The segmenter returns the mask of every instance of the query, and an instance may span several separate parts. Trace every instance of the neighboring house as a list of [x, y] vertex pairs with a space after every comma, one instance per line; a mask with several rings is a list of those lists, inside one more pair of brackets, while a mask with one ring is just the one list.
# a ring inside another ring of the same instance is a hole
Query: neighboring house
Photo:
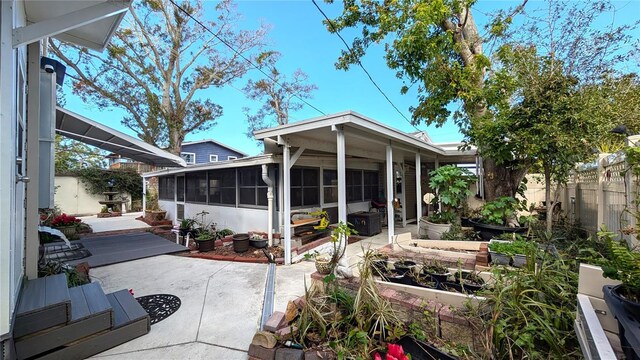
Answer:
[[[388, 209], [393, 209], [393, 199], [397, 198], [403, 206], [401, 212], [402, 225], [423, 215], [422, 197], [428, 190], [422, 188], [423, 176], [440, 165], [449, 164], [477, 164], [475, 149], [460, 151], [452, 143], [444, 147], [425, 141], [430, 138], [405, 133], [353, 112], [344, 112], [256, 131], [255, 138], [264, 142], [265, 154], [237, 159], [233, 161], [202, 163], [179, 169], [164, 170], [143, 174], [144, 178], [158, 177], [160, 205], [174, 221], [195, 216], [204, 210], [209, 213], [207, 220], [237, 232], [256, 230], [282, 234], [285, 251], [285, 262], [291, 262], [291, 229], [289, 225], [292, 211], [310, 211], [321, 209], [337, 215], [329, 220], [334, 223], [341, 221], [346, 223], [347, 212], [369, 211], [373, 199], [385, 199]], [[389, 211], [389, 239], [394, 235], [394, 211]], [[274, 205], [269, 206], [268, 194], [273, 194]]]
[[113, 170], [118, 169], [134, 169], [137, 173], [141, 173], [159, 170], [159, 168], [155, 166], [138, 161], [125, 157], [124, 158], [121, 154], [111, 153], [105, 157], [108, 161], [108, 168]]
[[214, 140], [207, 139], [203, 140], [190, 142], [183, 142], [181, 150], [181, 156], [188, 165], [200, 164], [213, 162], [233, 160], [249, 156], [245, 153], [240, 151]]
[[[56, 61], [43, 56], [44, 45], [50, 37], [85, 47], [90, 51], [103, 51], [133, 0], [104, 0], [46, 1], [0, 0], [0, 133], [0, 213], [6, 214], [0, 218], [0, 353], [3, 359], [15, 357], [12, 337], [17, 305], [23, 282], [38, 278], [39, 238], [38, 231], [39, 217], [38, 208], [53, 208], [54, 178], [54, 132], [104, 149], [120, 153], [124, 156], [161, 166], [185, 166], [182, 159], [105, 126], [56, 106], [56, 86], [63, 83], [65, 67]], [[86, 328], [80, 327], [75, 333], [82, 334]], [[42, 316], [37, 319], [46, 321], [52, 317]], [[57, 337], [52, 335], [47, 343]]]

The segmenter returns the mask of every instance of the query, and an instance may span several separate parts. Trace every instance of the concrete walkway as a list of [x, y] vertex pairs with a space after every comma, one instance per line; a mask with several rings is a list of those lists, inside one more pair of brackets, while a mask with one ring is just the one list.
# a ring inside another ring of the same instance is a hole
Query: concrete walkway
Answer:
[[142, 216], [143, 212], [132, 212], [130, 213], [126, 213], [119, 217], [103, 218], [99, 218], [95, 215], [82, 217], [80, 219], [92, 227], [94, 233], [121, 230], [127, 230], [149, 228], [150, 226], [142, 221], [135, 219], [138, 217]]

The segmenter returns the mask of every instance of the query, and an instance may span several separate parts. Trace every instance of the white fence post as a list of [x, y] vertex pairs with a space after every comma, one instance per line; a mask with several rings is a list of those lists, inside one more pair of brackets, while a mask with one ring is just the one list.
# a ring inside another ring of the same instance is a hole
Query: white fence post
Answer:
[[605, 222], [605, 202], [604, 183], [606, 174], [604, 168], [607, 154], [598, 154], [597, 165], [597, 219], [596, 230], [597, 232]]

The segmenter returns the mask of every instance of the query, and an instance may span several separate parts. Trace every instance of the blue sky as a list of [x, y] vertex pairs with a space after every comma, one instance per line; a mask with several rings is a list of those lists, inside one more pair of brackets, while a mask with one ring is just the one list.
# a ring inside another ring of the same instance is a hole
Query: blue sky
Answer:
[[[283, 54], [278, 66], [283, 73], [290, 74], [298, 67], [309, 75], [309, 81], [318, 87], [313, 98], [308, 101], [326, 114], [352, 110], [404, 131], [417, 131], [385, 100], [359, 67], [353, 67], [348, 71], [336, 70], [334, 64], [344, 46], [337, 36], [326, 31], [322, 23], [323, 17], [310, 0], [300, 1], [238, 1], [238, 11], [245, 17], [240, 27], [253, 28], [260, 20], [272, 26], [269, 36], [271, 48]], [[245, 135], [247, 127], [245, 116], [242, 112], [243, 107], [258, 108], [261, 104], [249, 100], [239, 91], [250, 77], [255, 79], [263, 76], [256, 70], [252, 70], [244, 78], [225, 88], [202, 90], [201, 96], [208, 97], [223, 107], [225, 113], [217, 121], [217, 125], [208, 131], [187, 135], [187, 141], [211, 138], [253, 155], [260, 153], [261, 149], [256, 142]], [[385, 64], [382, 45], [370, 50], [362, 62], [374, 79], [396, 106], [410, 119], [409, 107], [416, 104], [415, 92], [402, 96], [399, 91], [403, 84]], [[105, 111], [84, 103], [69, 92], [71, 81], [67, 78], [65, 89], [68, 109], [110, 126], [120, 131], [133, 135], [134, 133], [119, 123], [124, 114], [120, 110]], [[618, 24], [628, 23], [640, 17], [640, 0], [614, 1], [615, 6], [623, 11], [616, 11], [614, 21]], [[435, 142], [459, 141], [462, 137], [453, 123], [448, 123], [440, 128], [419, 124], [418, 129], [427, 131]], [[479, 26], [483, 25], [487, 18], [482, 14], [516, 5], [513, 1], [480, 1], [475, 7], [474, 15]], [[291, 114], [291, 122], [322, 115], [315, 110], [306, 106], [301, 111]], [[316, 1], [331, 18], [339, 13], [342, 4], [326, 4], [321, 0]], [[530, 1], [528, 8], [544, 5], [539, 1]], [[353, 33], [343, 32], [343, 37], [349, 42], [353, 37]], [[209, 2], [204, 6], [213, 8], [214, 2]]]

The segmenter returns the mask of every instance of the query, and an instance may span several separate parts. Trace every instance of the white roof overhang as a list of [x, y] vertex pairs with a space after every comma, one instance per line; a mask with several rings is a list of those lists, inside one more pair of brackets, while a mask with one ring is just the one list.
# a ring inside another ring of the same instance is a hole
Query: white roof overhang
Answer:
[[162, 167], [186, 167], [184, 159], [133, 137], [60, 107], [56, 107], [56, 132], [61, 135], [112, 152], [137, 161]]
[[264, 143], [274, 149], [269, 142], [277, 143], [285, 140], [291, 146], [298, 146], [313, 149], [335, 152], [335, 137], [333, 130], [339, 127], [343, 130], [347, 139], [347, 153], [355, 156], [384, 159], [384, 146], [389, 145], [395, 149], [401, 150], [408, 158], [419, 152], [429, 157], [438, 157], [444, 161], [450, 160], [455, 162], [468, 161], [474, 161], [476, 150], [459, 151], [449, 143], [445, 147], [426, 142], [412, 135], [403, 132], [354, 112], [348, 111], [279, 126], [254, 132], [255, 138], [259, 140], [270, 140]]
[[117, 28], [133, 0], [23, 0], [27, 23], [27, 25], [13, 29], [13, 44], [14, 48], [41, 40], [47, 37], [53, 37], [60, 40], [98, 51], [103, 51], [109, 43], [111, 37]]
[[141, 174], [144, 178], [157, 176], [177, 174], [189, 172], [203, 171], [221, 169], [247, 167], [266, 164], [279, 163], [281, 157], [270, 154], [262, 154], [264, 155], [259, 155], [224, 161], [206, 163], [187, 166], [186, 168], [176, 169], [166, 169]]

